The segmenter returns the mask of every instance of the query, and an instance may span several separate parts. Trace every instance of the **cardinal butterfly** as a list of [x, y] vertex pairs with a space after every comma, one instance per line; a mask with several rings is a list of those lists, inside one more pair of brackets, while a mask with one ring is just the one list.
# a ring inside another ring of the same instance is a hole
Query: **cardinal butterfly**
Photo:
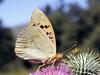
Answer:
[[16, 41], [15, 52], [17, 56], [21, 58], [29, 61], [33, 63], [40, 63], [47, 64], [55, 62], [57, 59], [62, 58], [62, 54], [60, 53], [56, 53], [56, 43], [55, 36], [52, 26], [50, 22], [43, 12], [41, 10], [37, 9], [32, 13], [32, 16], [30, 22], [28, 24], [22, 31], [18, 36], [17, 40]]

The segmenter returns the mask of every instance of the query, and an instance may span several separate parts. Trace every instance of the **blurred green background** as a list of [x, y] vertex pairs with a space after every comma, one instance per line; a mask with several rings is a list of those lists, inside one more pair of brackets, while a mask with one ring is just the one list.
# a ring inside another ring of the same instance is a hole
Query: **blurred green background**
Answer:
[[[59, 7], [55, 10], [53, 10], [49, 4], [44, 7], [43, 12], [47, 15], [51, 22], [53, 26], [55, 32], [57, 44], [57, 50], [62, 52], [62, 51], [66, 50], [72, 46], [75, 41], [77, 41], [79, 45], [79, 47], [95, 49], [99, 51], [100, 51], [100, 0], [87, 0], [88, 7], [84, 9], [84, 8], [81, 7], [76, 3], [69, 4], [69, 5], [62, 0], [58, 0], [59, 4]], [[11, 28], [3, 27], [2, 18], [0, 21], [0, 75], [26, 75], [33, 70], [34, 66], [38, 66], [36, 65], [30, 64], [29, 62], [21, 59], [17, 57], [16, 56], [14, 52], [15, 42], [17, 36], [19, 32], [23, 29], [25, 25], [23, 25]], [[0, 0], [0, 4], [4, 3], [3, 0]], [[68, 9], [66, 9], [66, 6], [68, 6]]]

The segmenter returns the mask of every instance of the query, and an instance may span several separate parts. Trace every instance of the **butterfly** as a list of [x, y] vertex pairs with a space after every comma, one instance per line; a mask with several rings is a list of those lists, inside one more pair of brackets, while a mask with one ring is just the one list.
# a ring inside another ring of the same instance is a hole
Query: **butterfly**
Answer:
[[54, 31], [50, 22], [46, 16], [41, 10], [37, 9], [32, 13], [32, 15], [31, 19], [28, 24], [22, 31], [18, 36], [17, 40], [16, 41], [15, 52], [17, 56], [25, 60], [27, 60], [33, 63], [33, 64], [36, 63], [34, 64], [39, 63], [48, 64], [52, 63], [61, 58], [62, 58], [62, 53], [56, 53], [56, 43]]

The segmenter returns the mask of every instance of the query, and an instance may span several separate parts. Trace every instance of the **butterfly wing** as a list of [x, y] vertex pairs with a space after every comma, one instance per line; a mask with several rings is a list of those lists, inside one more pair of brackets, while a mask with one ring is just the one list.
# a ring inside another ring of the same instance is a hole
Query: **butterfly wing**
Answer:
[[[42, 60], [47, 60], [47, 59], [52, 57], [55, 56], [56, 50], [56, 46], [53, 41], [55, 41], [54, 33], [51, 25], [49, 21], [45, 15], [39, 10], [36, 10], [32, 15], [30, 22], [29, 22], [28, 26], [26, 26], [24, 30], [20, 33], [16, 41], [16, 45], [15, 50], [16, 55], [26, 60], [37, 59], [35, 60], [40, 60], [44, 61]], [[52, 33], [52, 37], [54, 37], [53, 39], [49, 39], [51, 38], [45, 33], [50, 31]], [[41, 28], [41, 25], [48, 25], [50, 26], [46, 29]]]
[[37, 24], [46, 34], [49, 38], [52, 43], [55, 47], [56, 49], [56, 43], [54, 31], [51, 24], [49, 20], [41, 10], [37, 9], [35, 9], [37, 10], [33, 12], [30, 23], [31, 23], [32, 26], [33, 22], [37, 23]]

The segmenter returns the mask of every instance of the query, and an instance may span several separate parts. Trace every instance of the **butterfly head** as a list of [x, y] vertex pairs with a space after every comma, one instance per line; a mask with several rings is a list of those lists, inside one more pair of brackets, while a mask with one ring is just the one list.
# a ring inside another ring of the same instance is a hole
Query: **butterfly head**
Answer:
[[54, 57], [50, 58], [44, 62], [46, 63], [44, 64], [49, 64], [54, 63], [61, 60], [63, 55], [62, 53], [56, 53], [56, 55]]
[[63, 54], [61, 53], [56, 53], [56, 56], [54, 56], [58, 59], [62, 58]]

